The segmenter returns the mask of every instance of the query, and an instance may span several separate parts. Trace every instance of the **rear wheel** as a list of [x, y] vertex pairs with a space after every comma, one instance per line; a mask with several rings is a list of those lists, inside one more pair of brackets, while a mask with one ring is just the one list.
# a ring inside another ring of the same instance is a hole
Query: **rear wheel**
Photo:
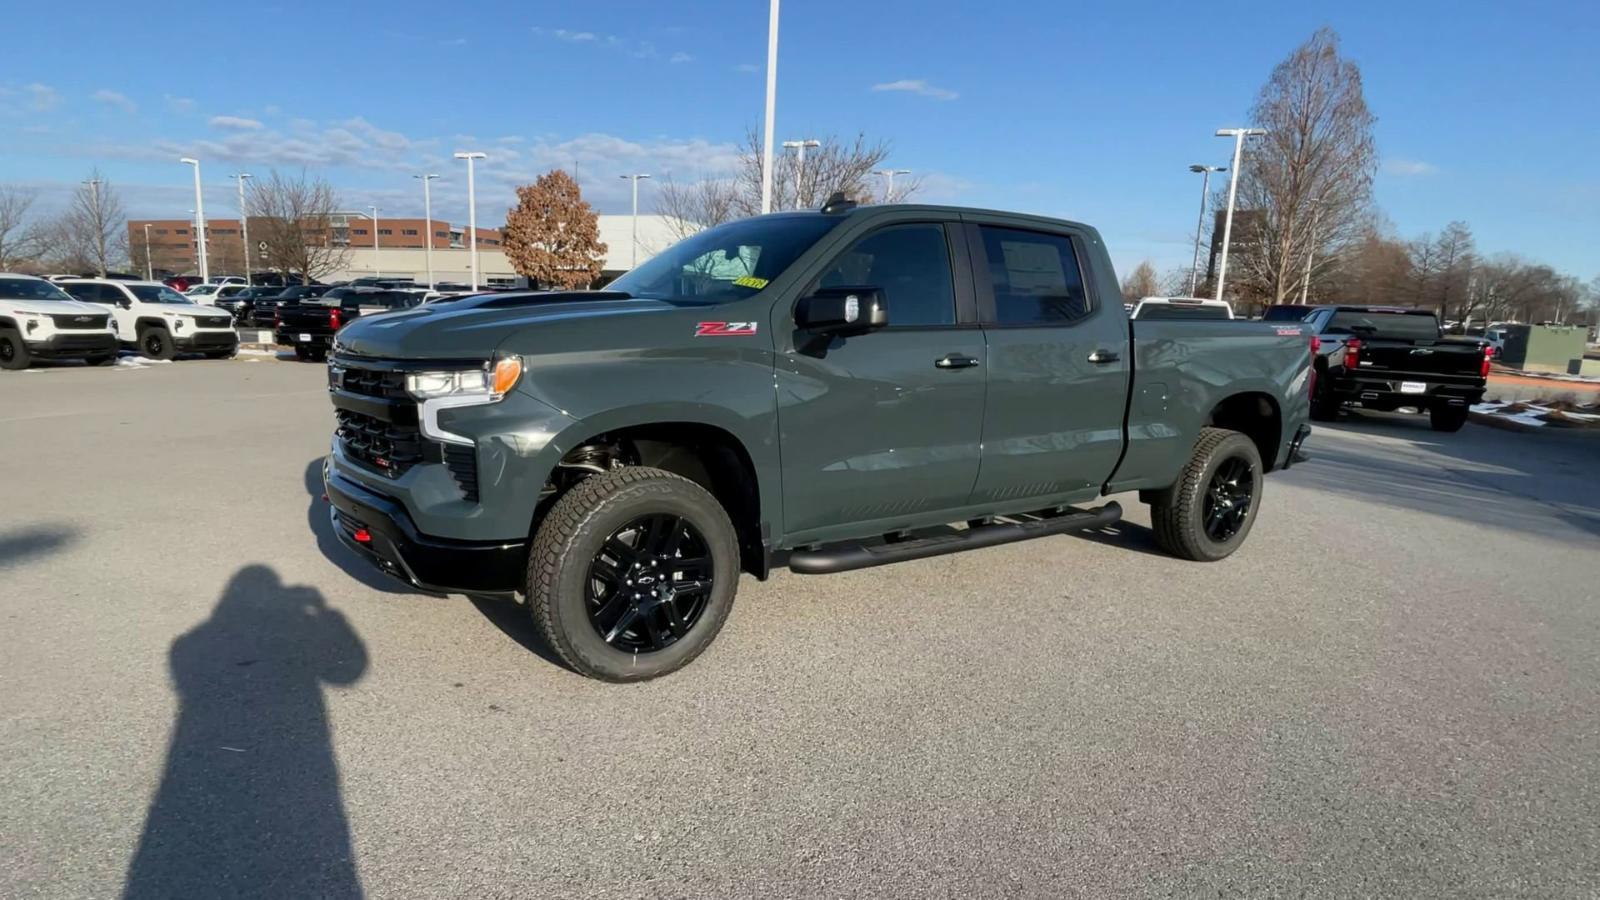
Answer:
[[88, 357], [86, 361], [90, 366], [108, 366], [113, 364], [116, 358], [116, 354], [107, 354], [98, 356]]
[[237, 348], [229, 349], [207, 351], [205, 355], [207, 359], [231, 359], [237, 355]]
[[175, 354], [175, 347], [169, 334], [164, 328], [150, 327], [139, 332], [138, 343], [141, 353], [149, 359], [171, 360]]
[[735, 528], [719, 502], [698, 484], [666, 471], [645, 467], [626, 467], [584, 479], [553, 505], [534, 538], [527, 574], [527, 602], [536, 624], [551, 647], [575, 670], [590, 677], [618, 682], [647, 680], [676, 670], [696, 658], [717, 635], [729, 614], [737, 587], [739, 559]]
[[297, 359], [301, 361], [310, 361], [314, 358], [310, 349], [306, 347], [297, 345], [294, 349], [295, 354]]
[[31, 363], [31, 356], [20, 334], [12, 329], [0, 329], [0, 369], [13, 370], [20, 370], [28, 368]]
[[1336, 420], [1341, 403], [1326, 390], [1316, 391], [1311, 402], [1310, 416], [1313, 420], [1322, 421], [1331, 421]]
[[1159, 493], [1149, 505], [1157, 544], [1174, 556], [1197, 561], [1216, 561], [1230, 555], [1245, 541], [1256, 515], [1263, 484], [1263, 467], [1255, 443], [1241, 433], [1216, 428], [1203, 428], [1190, 460], [1175, 485]]
[[1447, 407], [1434, 407], [1429, 410], [1430, 423], [1433, 430], [1445, 432], [1458, 432], [1468, 420], [1469, 410], [1465, 407]]

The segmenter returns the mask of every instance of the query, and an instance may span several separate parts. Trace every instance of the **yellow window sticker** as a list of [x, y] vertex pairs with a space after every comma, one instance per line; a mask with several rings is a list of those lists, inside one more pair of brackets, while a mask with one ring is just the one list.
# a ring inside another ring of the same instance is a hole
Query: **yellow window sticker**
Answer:
[[745, 276], [734, 280], [733, 284], [737, 286], [752, 288], [758, 290], [764, 289], [768, 284], [770, 280], [752, 276]]

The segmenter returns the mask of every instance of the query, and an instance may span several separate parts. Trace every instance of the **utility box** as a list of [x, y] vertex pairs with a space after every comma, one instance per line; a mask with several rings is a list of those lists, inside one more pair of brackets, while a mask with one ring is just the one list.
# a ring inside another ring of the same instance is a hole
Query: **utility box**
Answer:
[[1585, 351], [1585, 328], [1575, 326], [1526, 325], [1509, 325], [1507, 330], [1504, 348], [1498, 359], [1501, 364], [1527, 371], [1557, 374], [1567, 374], [1581, 366]]

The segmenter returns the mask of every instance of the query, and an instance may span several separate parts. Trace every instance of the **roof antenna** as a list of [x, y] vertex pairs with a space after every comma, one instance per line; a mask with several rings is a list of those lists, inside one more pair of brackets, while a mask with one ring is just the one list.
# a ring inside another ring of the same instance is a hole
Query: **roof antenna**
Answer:
[[843, 192], [835, 191], [829, 197], [821, 209], [822, 214], [833, 214], [845, 212], [855, 208], [858, 204], [854, 201], [847, 198]]

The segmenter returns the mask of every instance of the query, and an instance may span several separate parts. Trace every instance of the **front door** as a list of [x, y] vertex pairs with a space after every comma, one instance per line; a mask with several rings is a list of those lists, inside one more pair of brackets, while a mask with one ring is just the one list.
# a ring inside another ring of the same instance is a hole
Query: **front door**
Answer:
[[[858, 536], [926, 523], [934, 513], [965, 505], [978, 470], [985, 387], [985, 348], [982, 330], [957, 316], [957, 290], [946, 226], [936, 222], [890, 224], [868, 233], [828, 263], [812, 287], [868, 286], [880, 289], [886, 298], [889, 326], [864, 335], [833, 339], [828, 347], [800, 347], [779, 357], [777, 375], [786, 536], [803, 542]], [[970, 306], [969, 283], [963, 288]]]
[[1072, 235], [984, 224], [967, 226], [976, 275], [978, 302], [989, 350], [988, 397], [984, 414], [982, 463], [972, 502], [997, 505], [1026, 500], [1039, 506], [1075, 502], [1096, 496], [1121, 456], [1130, 367], [1126, 318], [1111, 304], [1120, 303], [1120, 295], [1096, 299], [1086, 283], [1078, 242]]

